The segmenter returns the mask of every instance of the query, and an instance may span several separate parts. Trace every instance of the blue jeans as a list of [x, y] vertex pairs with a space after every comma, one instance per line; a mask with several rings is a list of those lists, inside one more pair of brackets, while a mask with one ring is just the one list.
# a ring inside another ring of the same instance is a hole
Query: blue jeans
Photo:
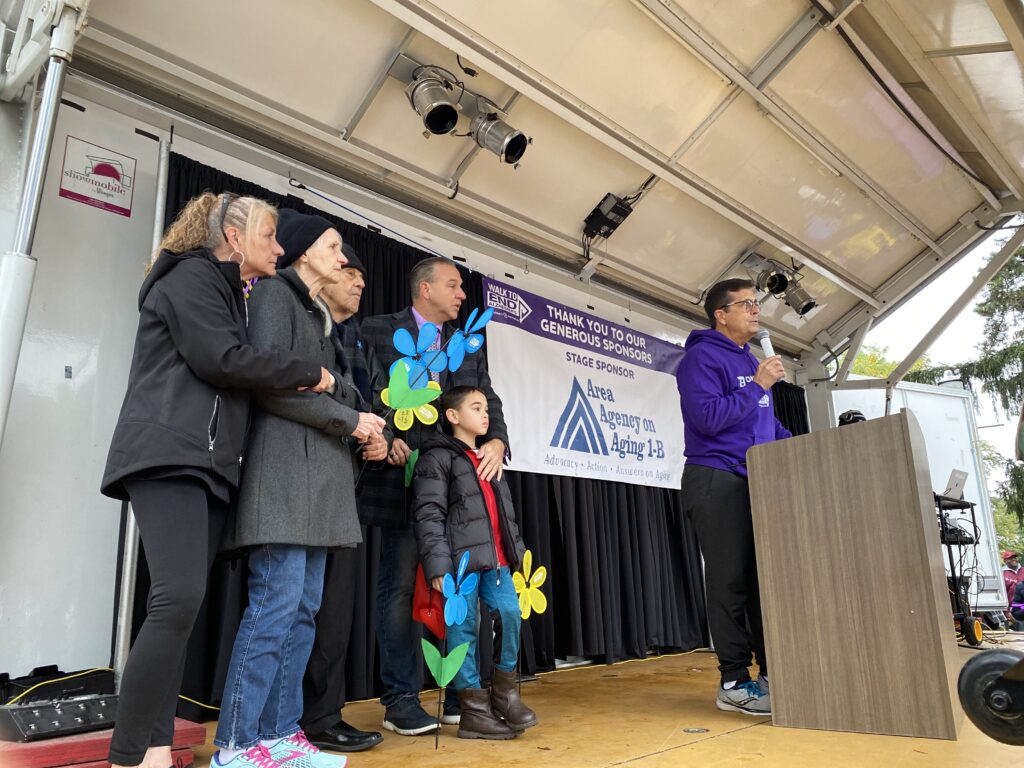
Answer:
[[248, 749], [260, 741], [287, 737], [297, 732], [303, 711], [302, 679], [315, 637], [315, 618], [322, 597], [326, 556], [326, 548], [272, 544], [256, 546], [249, 555], [248, 604], [237, 633], [227, 674], [221, 711], [214, 744], [226, 749]]
[[465, 661], [453, 680], [455, 690], [476, 689], [481, 688], [477, 656], [478, 632], [477, 614], [479, 602], [483, 602], [489, 610], [498, 612], [501, 621], [500, 658], [497, 667], [500, 671], [509, 672], [515, 671], [519, 650], [521, 616], [517, 597], [508, 566], [496, 569], [480, 571], [477, 589], [464, 593], [468, 606], [467, 618], [462, 624], [447, 628], [447, 652], [466, 642], [470, 644]]
[[382, 529], [382, 549], [377, 585], [377, 637], [380, 653], [380, 673], [385, 692], [380, 701], [388, 709], [405, 699], [414, 698], [418, 701], [418, 695], [422, 685], [420, 629], [412, 617], [412, 607], [418, 556], [417, 545], [412, 528], [402, 530]]

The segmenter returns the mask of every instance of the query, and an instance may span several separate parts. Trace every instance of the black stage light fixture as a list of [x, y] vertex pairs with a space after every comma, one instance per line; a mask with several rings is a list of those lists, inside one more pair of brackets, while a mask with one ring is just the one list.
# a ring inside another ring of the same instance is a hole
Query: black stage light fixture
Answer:
[[755, 283], [757, 290], [763, 292], [767, 292], [777, 296], [785, 292], [791, 281], [789, 277], [782, 271], [765, 270], [759, 273], [756, 278]]
[[817, 302], [795, 281], [791, 281], [784, 291], [785, 299], [785, 303], [795, 311], [798, 316], [803, 316], [817, 306]]
[[500, 162], [513, 165], [519, 162], [525, 153], [530, 140], [526, 135], [506, 123], [495, 113], [479, 113], [473, 120], [470, 130], [471, 136], [480, 147], [486, 149], [498, 156]]
[[454, 132], [458, 119], [458, 112], [451, 95], [453, 87], [443, 73], [431, 67], [423, 67], [418, 70], [405, 91], [410, 103], [422, 120], [427, 131], [435, 136]]
[[632, 206], [622, 198], [608, 192], [584, 220], [583, 234], [588, 238], [608, 238], [633, 211]]

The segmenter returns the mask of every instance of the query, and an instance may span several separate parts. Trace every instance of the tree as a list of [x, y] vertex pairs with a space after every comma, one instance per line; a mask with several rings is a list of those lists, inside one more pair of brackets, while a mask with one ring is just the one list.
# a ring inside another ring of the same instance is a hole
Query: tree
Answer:
[[1024, 530], [1015, 515], [1008, 510], [1004, 501], [998, 497], [992, 497], [993, 517], [999, 551], [1009, 551], [1024, 553]]
[[1008, 459], [1004, 466], [1006, 479], [997, 486], [997, 493], [999, 498], [1005, 505], [1007, 512], [1014, 515], [1020, 527], [1024, 527], [1024, 463]]
[[[888, 347], [881, 347], [873, 345], [863, 345], [851, 367], [851, 373], [885, 379], [898, 366], [900, 361], [887, 359]], [[929, 368], [931, 362], [927, 355], [915, 362], [911, 370], [915, 371]]]

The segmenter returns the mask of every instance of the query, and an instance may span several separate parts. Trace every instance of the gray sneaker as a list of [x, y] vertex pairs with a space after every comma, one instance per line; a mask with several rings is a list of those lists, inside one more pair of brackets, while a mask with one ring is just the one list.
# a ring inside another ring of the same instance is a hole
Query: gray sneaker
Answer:
[[764, 676], [759, 674], [756, 681], [758, 686], [765, 695], [769, 695], [770, 691], [768, 678]]
[[716, 705], [720, 710], [729, 711], [734, 711], [756, 716], [771, 716], [770, 694], [759, 687], [758, 683], [749, 680], [727, 690], [720, 687], [717, 694]]

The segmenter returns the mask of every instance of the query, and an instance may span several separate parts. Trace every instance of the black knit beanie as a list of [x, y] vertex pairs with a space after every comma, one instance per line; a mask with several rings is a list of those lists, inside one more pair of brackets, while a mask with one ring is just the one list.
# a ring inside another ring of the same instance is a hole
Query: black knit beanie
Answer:
[[314, 243], [329, 229], [335, 228], [334, 224], [319, 216], [302, 214], [292, 209], [279, 209], [276, 239], [284, 251], [284, 255], [278, 259], [277, 268], [282, 269], [292, 265]]

